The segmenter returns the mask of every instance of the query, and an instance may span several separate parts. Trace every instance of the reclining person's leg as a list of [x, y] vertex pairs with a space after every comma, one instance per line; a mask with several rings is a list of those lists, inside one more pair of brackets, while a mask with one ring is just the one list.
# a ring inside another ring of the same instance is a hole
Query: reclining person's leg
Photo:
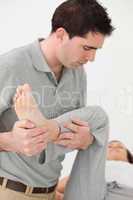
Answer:
[[88, 107], [73, 111], [67, 115], [72, 116], [80, 117], [79, 118], [88, 122], [91, 128], [91, 133], [94, 135], [95, 139], [94, 143], [86, 150], [82, 150], [78, 152], [76, 159], [74, 163], [69, 182], [68, 183], [65, 193], [65, 200], [74, 200], [79, 199], [86, 200], [90, 199], [91, 200], [100, 200], [104, 199], [105, 191], [105, 167], [106, 155], [106, 151], [108, 136], [108, 118], [105, 112], [99, 107], [91, 106], [93, 107]]

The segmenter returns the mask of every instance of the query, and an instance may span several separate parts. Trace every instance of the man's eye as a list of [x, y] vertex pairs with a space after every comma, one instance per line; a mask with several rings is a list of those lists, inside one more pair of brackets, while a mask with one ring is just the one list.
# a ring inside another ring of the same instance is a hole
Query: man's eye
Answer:
[[83, 46], [83, 49], [86, 51], [88, 51], [92, 49], [86, 46]]
[[83, 49], [86, 51], [92, 50], [91, 49], [85, 46], [83, 46]]

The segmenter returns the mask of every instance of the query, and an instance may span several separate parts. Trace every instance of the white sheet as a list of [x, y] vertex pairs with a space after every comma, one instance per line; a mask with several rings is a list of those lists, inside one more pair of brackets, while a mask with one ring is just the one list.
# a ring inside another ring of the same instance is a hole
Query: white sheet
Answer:
[[133, 164], [127, 163], [129, 162], [117, 161], [106, 161], [106, 171], [105, 169], [106, 181], [108, 182], [113, 181], [117, 181], [119, 183], [133, 188]]

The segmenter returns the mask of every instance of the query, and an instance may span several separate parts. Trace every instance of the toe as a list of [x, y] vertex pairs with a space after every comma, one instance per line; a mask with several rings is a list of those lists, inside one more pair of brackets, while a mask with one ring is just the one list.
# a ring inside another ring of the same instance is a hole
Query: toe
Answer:
[[19, 97], [22, 93], [22, 86], [21, 85], [17, 87], [16, 93]]
[[32, 90], [30, 85], [28, 84], [24, 84], [23, 86], [23, 90], [25, 90], [25, 92], [31, 92]]

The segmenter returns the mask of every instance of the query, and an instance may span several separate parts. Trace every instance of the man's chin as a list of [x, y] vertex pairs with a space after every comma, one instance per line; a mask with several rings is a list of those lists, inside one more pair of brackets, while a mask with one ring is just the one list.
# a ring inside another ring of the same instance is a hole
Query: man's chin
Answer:
[[75, 63], [73, 64], [67, 65], [68, 68], [74, 69], [79, 67], [83, 65], [79, 63]]

